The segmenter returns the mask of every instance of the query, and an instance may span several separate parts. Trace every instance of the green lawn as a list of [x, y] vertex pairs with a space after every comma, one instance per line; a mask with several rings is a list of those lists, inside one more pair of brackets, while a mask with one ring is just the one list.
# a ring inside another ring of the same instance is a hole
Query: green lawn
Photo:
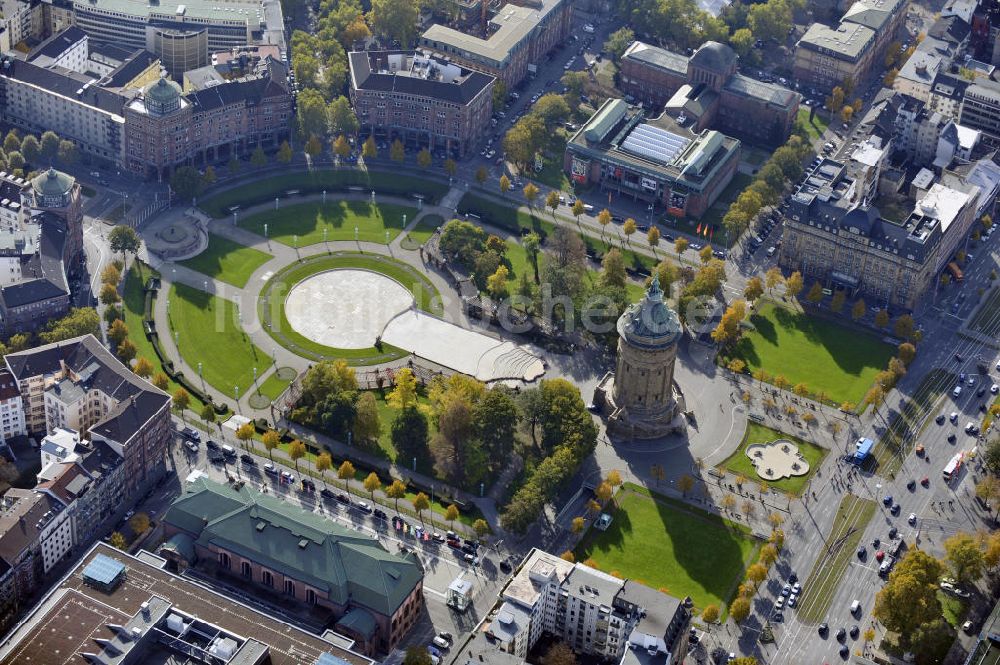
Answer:
[[318, 273], [336, 269], [359, 268], [381, 273], [395, 280], [411, 291], [420, 309], [439, 315], [442, 309], [437, 290], [429, 280], [410, 266], [386, 257], [349, 253], [335, 253], [330, 255], [319, 255], [305, 259], [278, 272], [264, 286], [258, 306], [259, 315], [265, 330], [280, 344], [297, 354], [314, 360], [341, 359], [356, 365], [369, 365], [400, 358], [407, 354], [404, 350], [385, 344], [381, 351], [372, 347], [361, 349], [341, 349], [319, 344], [297, 333], [290, 325], [285, 315], [284, 302], [291, 288], [308, 277]]
[[819, 446], [749, 420], [742, 442], [736, 452], [719, 465], [735, 474], [741, 475], [754, 482], [758, 481], [759, 477], [750, 459], [745, 453], [746, 447], [751, 444], [768, 443], [780, 439], [790, 440], [797, 445], [810, 467], [809, 473], [802, 476], [795, 476], [777, 481], [768, 481], [769, 486], [780, 491], [797, 495], [801, 495], [813, 473], [818, 468], [829, 451]]
[[204, 197], [199, 203], [199, 207], [211, 216], [218, 218], [231, 216], [230, 207], [237, 206], [246, 209], [256, 204], [272, 202], [278, 196], [287, 204], [289, 191], [295, 191], [301, 194], [314, 194], [325, 190], [331, 192], [342, 191], [352, 187], [362, 191], [408, 197], [415, 193], [427, 197], [425, 202], [434, 203], [448, 191], [448, 184], [419, 177], [399, 174], [357, 169], [315, 169], [310, 171], [300, 171], [276, 175], [265, 180], [251, 182], [228, 189], [220, 193]]
[[771, 377], [782, 375], [793, 385], [804, 382], [813, 394], [825, 393], [828, 400], [838, 404], [846, 401], [858, 404], [872, 383], [876, 374], [885, 368], [894, 351], [892, 346], [867, 333], [848, 329], [835, 323], [781, 307], [771, 303], [765, 303], [748, 319], [754, 328], [737, 343], [732, 355], [742, 359], [751, 371], [762, 367]]
[[[375, 395], [379, 418], [382, 428], [381, 434], [378, 441], [378, 445], [381, 452], [387, 459], [408, 469], [413, 469], [413, 460], [397, 460], [398, 454], [391, 441], [391, 426], [399, 411], [388, 404], [384, 393], [376, 390], [372, 392]], [[431, 459], [417, 459], [416, 471], [434, 477], [434, 473]], [[429, 405], [429, 400], [424, 392], [419, 392], [418, 397], [418, 403], [423, 406]], [[428, 419], [429, 436], [433, 436], [436, 430], [436, 426], [432, 419]]]
[[236, 386], [241, 395], [249, 389], [253, 381], [253, 367], [257, 368], [259, 377], [272, 365], [272, 359], [264, 352], [252, 344], [239, 325], [236, 308], [233, 302], [182, 284], [173, 284], [170, 293], [170, 318], [172, 329], [179, 333], [178, 344], [180, 352], [186, 363], [195, 370], [201, 362], [204, 380], [225, 395], [232, 395]]
[[405, 249], [409, 249], [416, 250], [422, 245], [434, 234], [435, 230], [443, 224], [444, 220], [440, 215], [426, 215], [414, 226], [407, 232], [406, 236], [401, 243]]
[[817, 111], [811, 122], [810, 119], [810, 107], [804, 106], [799, 107], [797, 118], [797, 122], [805, 131], [810, 141], [813, 142], [819, 139], [828, 126], [829, 122], [821, 115], [823, 111]]
[[630, 485], [616, 495], [617, 509], [613, 511], [612, 525], [604, 533], [591, 528], [576, 550], [576, 561], [592, 559], [601, 570], [641, 582], [655, 589], [663, 589], [677, 598], [691, 596], [697, 610], [714, 603], [724, 610], [733, 594], [747, 564], [756, 551], [756, 543], [746, 528], [680, 502], [667, 499]]
[[994, 338], [1000, 333], [1000, 288], [993, 288], [984, 299], [975, 316], [969, 324], [970, 329], [988, 336]]
[[240, 288], [244, 287], [254, 271], [271, 258], [270, 254], [237, 243], [225, 237], [209, 233], [209, 243], [207, 248], [200, 254], [179, 264]]
[[239, 221], [241, 227], [264, 237], [264, 224], [268, 226], [267, 237], [287, 245], [299, 247], [329, 241], [355, 240], [355, 228], [358, 228], [357, 239], [362, 242], [385, 243], [388, 230], [390, 241], [397, 236], [403, 227], [403, 215], [412, 220], [417, 212], [416, 208], [387, 204], [372, 204], [366, 201], [331, 201], [325, 204], [318, 202], [287, 205], [275, 210], [269, 210]]
[[952, 627], [957, 628], [964, 622], [968, 610], [967, 601], [940, 590], [936, 593], [942, 607], [942, 614], [945, 619]]
[[856, 551], [867, 525], [875, 514], [876, 502], [847, 494], [841, 501], [835, 521], [830, 534], [825, 541], [831, 551], [817, 559], [807, 580], [804, 584], [804, 589], [797, 614], [800, 620], [806, 622], [818, 622], [825, 619], [835, 591], [839, 585], [842, 577]]
[[259, 385], [258, 392], [273, 401], [280, 396], [292, 381], [281, 378], [275, 371]]
[[[138, 274], [134, 262], [125, 279], [122, 304], [126, 324], [129, 330], [129, 338], [135, 345], [137, 349], [137, 357], [146, 358], [153, 365], [154, 374], [163, 371], [162, 364], [154, 350], [153, 345], [145, 335], [142, 323], [143, 317], [145, 296], [142, 288], [143, 281], [156, 273], [147, 266], [143, 266], [141, 279]], [[190, 410], [196, 413], [200, 412], [204, 405], [195, 395], [191, 394]], [[167, 392], [172, 394], [181, 386], [172, 380], [168, 380]]]

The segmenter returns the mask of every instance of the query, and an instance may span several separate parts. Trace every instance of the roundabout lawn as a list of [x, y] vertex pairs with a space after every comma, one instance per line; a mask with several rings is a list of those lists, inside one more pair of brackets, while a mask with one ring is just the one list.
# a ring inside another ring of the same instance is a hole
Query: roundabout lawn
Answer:
[[358, 241], [386, 244], [386, 230], [390, 241], [398, 235], [403, 227], [403, 216], [410, 220], [418, 213], [417, 208], [390, 204], [373, 204], [367, 201], [352, 201], [333, 200], [326, 203], [316, 202], [286, 205], [239, 220], [239, 226], [264, 237], [264, 224], [268, 225], [266, 237], [290, 246], [301, 247], [324, 242], [324, 229], [328, 241], [355, 241], [355, 228], [359, 229], [356, 237]]
[[[253, 381], [253, 368], [257, 367], [257, 377], [262, 376], [272, 363], [272, 359], [252, 343], [239, 324], [236, 306], [233, 302], [183, 284], [173, 284], [170, 291], [169, 317], [172, 335], [176, 330], [179, 353], [195, 373], [201, 362], [204, 380], [225, 395], [232, 396], [236, 386], [241, 395], [251, 388]], [[191, 380], [198, 381], [194, 375]]]
[[746, 478], [749, 484], [761, 481], [749, 457], [745, 453], [747, 446], [753, 444], [767, 444], [780, 439], [788, 440], [795, 444], [811, 468], [807, 474], [774, 481], [767, 481], [768, 486], [777, 490], [800, 496], [811, 477], [829, 451], [819, 446], [749, 420], [745, 434], [737, 450], [719, 466], [723, 469]]
[[241, 288], [245, 285], [254, 271], [272, 257], [267, 253], [239, 244], [219, 235], [209, 234], [209, 243], [207, 248], [200, 254], [190, 259], [180, 262], [180, 264], [211, 277]]
[[813, 394], [825, 393], [828, 400], [836, 404], [846, 402], [859, 403], [878, 372], [885, 368], [894, 351], [893, 347], [873, 335], [850, 329], [827, 320], [788, 309], [766, 302], [753, 312], [749, 320], [754, 329], [743, 336], [734, 349], [732, 356], [743, 360], [751, 372], [761, 368], [772, 377], [780, 375], [789, 381], [790, 387], [803, 382]]
[[371, 365], [401, 358], [409, 354], [404, 350], [384, 343], [381, 350], [371, 347], [356, 349], [344, 349], [322, 345], [296, 332], [289, 323], [285, 313], [285, 298], [295, 285], [318, 273], [339, 269], [362, 269], [382, 274], [396, 281], [411, 292], [419, 309], [435, 315], [443, 313], [438, 291], [425, 276], [406, 264], [384, 256], [355, 253], [334, 253], [313, 256], [291, 265], [278, 272], [264, 285], [258, 305], [260, 319], [265, 330], [277, 342], [297, 355], [314, 360], [343, 359], [353, 365]]

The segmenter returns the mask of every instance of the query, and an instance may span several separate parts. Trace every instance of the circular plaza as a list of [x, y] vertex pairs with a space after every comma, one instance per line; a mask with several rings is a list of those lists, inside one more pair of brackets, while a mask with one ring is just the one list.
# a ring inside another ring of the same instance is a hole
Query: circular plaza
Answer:
[[414, 306], [414, 299], [411, 291], [395, 280], [381, 273], [364, 269], [336, 269], [315, 274], [292, 286], [284, 302], [285, 315], [292, 329], [309, 340], [330, 347], [346, 349], [361, 349], [374, 346], [388, 323], [400, 313]]

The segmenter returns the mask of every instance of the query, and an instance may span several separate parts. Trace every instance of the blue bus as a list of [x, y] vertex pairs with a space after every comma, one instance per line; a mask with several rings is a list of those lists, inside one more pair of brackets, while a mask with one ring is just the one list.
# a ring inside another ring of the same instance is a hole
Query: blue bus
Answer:
[[874, 441], [869, 438], [859, 438], [856, 444], [856, 451], [853, 458], [853, 463], [857, 465], [863, 464], [870, 454], [874, 445]]

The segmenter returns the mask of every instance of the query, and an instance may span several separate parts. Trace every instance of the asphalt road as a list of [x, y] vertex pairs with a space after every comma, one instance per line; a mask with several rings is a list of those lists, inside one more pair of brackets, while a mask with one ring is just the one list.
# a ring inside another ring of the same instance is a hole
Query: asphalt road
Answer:
[[[951, 394], [956, 383], [946, 378], [935, 390], [941, 393], [914, 434], [926, 451], [923, 458], [910, 453], [894, 480], [860, 472], [836, 458], [850, 449], [852, 441], [844, 440], [845, 450], [830, 456], [811, 485], [818, 498], [807, 500], [791, 525], [787, 525], [788, 545], [776, 567], [779, 576], [765, 584], [754, 603], [754, 616], [745, 623], [743, 635], [727, 635], [720, 641], [726, 649], [763, 656], [766, 662], [789, 665], [806, 662], [836, 662], [840, 660], [837, 628], [858, 625], [861, 633], [869, 626], [876, 593], [882, 586], [872, 541], [876, 537], [886, 544], [889, 528], [895, 526], [909, 547], [916, 545], [935, 556], [943, 555], [942, 541], [959, 531], [973, 532], [993, 526], [988, 515], [974, 501], [974, 484], [979, 474], [975, 460], [964, 465], [958, 477], [947, 484], [940, 471], [957, 451], [969, 452], [982, 441], [963, 432], [966, 422], [980, 423], [984, 414], [979, 409], [980, 403], [992, 403], [991, 384], [1000, 381], [1000, 372], [995, 368], [1000, 356], [996, 349], [954, 335], [957, 321], [972, 314], [976, 308], [978, 282], [999, 264], [996, 237], [976, 250], [970, 278], [950, 291], [951, 298], [962, 292], [968, 295], [959, 317], [934, 308], [923, 322], [925, 336], [902, 393], [910, 395], [922, 376], [937, 367], [956, 375], [963, 373], [973, 378], [974, 386], [965, 385], [957, 399]], [[864, 560], [852, 552], [849, 567], [841, 579], [824, 620], [831, 626], [828, 637], [819, 636], [816, 623], [798, 621], [795, 609], [784, 609], [782, 622], [771, 623], [777, 640], [774, 645], [755, 644], [759, 629], [772, 613], [773, 604], [790, 572], [795, 572], [804, 583], [817, 559], [822, 555], [835, 513], [845, 492], [874, 500], [879, 508], [860, 541], [867, 547]], [[875, 418], [861, 435], [877, 438], [886, 426], [881, 418]], [[900, 505], [899, 516], [893, 516], [881, 500], [888, 494]], [[859, 600], [862, 610], [857, 618], [848, 611], [853, 600]], [[862, 644], [848, 636], [846, 640], [852, 654], [862, 648]], [[990, 370], [985, 376], [976, 369], [981, 357]], [[943, 425], [934, 422], [938, 413], [946, 417]], [[915, 514], [915, 525], [908, 524], [909, 513]], [[987, 390], [982, 397], [975, 394], [982, 386]], [[955, 424], [948, 418], [953, 411], [957, 416]], [[920, 482], [926, 477], [927, 488]], [[954, 434], [954, 444], [947, 439]], [[906, 486], [913, 480], [913, 490]]]

